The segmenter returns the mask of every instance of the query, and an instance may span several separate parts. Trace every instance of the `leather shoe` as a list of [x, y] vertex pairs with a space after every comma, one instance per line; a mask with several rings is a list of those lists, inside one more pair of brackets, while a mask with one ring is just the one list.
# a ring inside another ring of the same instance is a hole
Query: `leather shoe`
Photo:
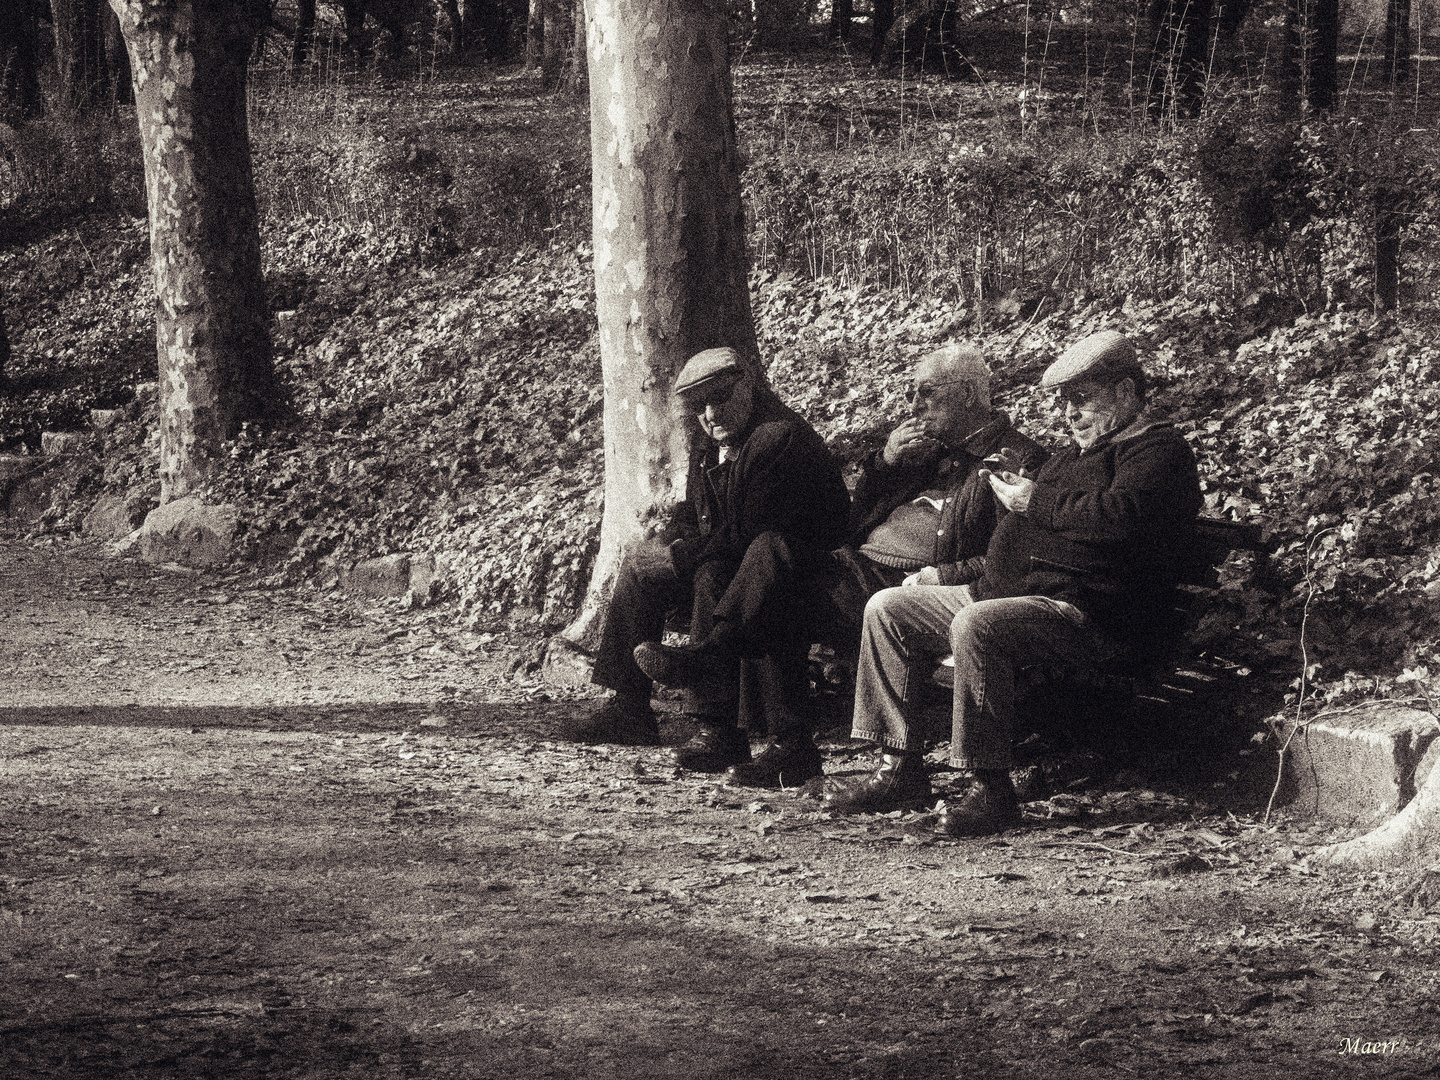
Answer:
[[732, 666], [714, 650], [704, 645], [670, 646], [657, 642], [645, 642], [634, 648], [634, 656], [637, 666], [652, 680], [667, 687], [703, 690], [731, 690], [737, 675]]
[[812, 778], [823, 774], [821, 756], [817, 747], [807, 739], [802, 743], [789, 744], [773, 742], [752, 761], [731, 766], [725, 773], [725, 782], [730, 785], [765, 788], [799, 787]]
[[936, 833], [952, 838], [984, 836], [1002, 832], [1019, 824], [1022, 818], [1012, 782], [1004, 770], [995, 770], [995, 775], [977, 775], [970, 787], [954, 806], [946, 805], [936, 823]]
[[711, 773], [723, 772], [732, 766], [750, 762], [751, 754], [748, 737], [736, 727], [701, 726], [699, 731], [686, 743], [676, 748], [674, 754], [675, 763], [680, 767], [691, 771]]
[[869, 776], [854, 780], [829, 782], [822, 797], [821, 809], [841, 813], [883, 813], [897, 810], [918, 809], [929, 804], [934, 797], [921, 754], [883, 752], [879, 768]]
[[658, 746], [661, 742], [656, 715], [648, 703], [617, 695], [612, 697], [585, 716], [569, 718], [561, 723], [557, 734], [561, 740], [590, 744], [612, 744], [628, 746]]

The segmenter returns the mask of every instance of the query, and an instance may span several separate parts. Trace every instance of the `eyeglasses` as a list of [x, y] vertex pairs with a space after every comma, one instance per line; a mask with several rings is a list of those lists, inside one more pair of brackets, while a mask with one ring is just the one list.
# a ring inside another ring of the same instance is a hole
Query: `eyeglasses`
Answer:
[[1063, 385], [1056, 391], [1059, 404], [1078, 408], [1105, 400], [1112, 392], [1112, 388], [1095, 383], [1079, 383], [1072, 385]]
[[720, 408], [728, 402], [743, 379], [739, 377], [727, 380], [713, 380], [682, 395], [686, 406], [692, 413], [703, 414], [709, 407]]
[[934, 398], [939, 390], [944, 387], [969, 385], [966, 380], [946, 380], [935, 383], [921, 383], [911, 388], [906, 395], [907, 402], [913, 404], [918, 400], [928, 402]]

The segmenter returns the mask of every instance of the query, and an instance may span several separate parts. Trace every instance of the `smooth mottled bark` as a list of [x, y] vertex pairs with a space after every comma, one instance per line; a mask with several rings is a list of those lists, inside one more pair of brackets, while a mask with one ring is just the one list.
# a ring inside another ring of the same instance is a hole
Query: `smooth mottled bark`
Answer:
[[599, 335], [605, 394], [605, 503], [600, 549], [584, 608], [563, 637], [585, 646], [594, 645], [623, 550], [641, 537], [666, 532], [684, 495], [689, 427], [670, 391], [679, 369], [690, 356], [708, 347], [730, 344], [758, 368], [758, 353], [750, 302], [733, 116], [724, 0], [588, 0], [588, 52], [591, 112], [594, 254]]
[[144, 160], [157, 306], [157, 344], [161, 389], [160, 470], [163, 502], [201, 487], [210, 474], [222, 442], [234, 435], [244, 420], [261, 418], [276, 405], [276, 389], [260, 260], [258, 224], [246, 116], [246, 66], [251, 47], [269, 17], [264, 0], [111, 0], [129, 49]]

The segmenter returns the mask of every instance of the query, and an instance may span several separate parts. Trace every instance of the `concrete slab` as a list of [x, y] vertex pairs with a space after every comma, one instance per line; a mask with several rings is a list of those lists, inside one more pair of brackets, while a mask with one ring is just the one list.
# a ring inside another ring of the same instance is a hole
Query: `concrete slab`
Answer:
[[[1376, 702], [1320, 714], [1294, 734], [1285, 758], [1285, 788], [1291, 810], [1341, 823], [1371, 826], [1390, 818], [1408, 803], [1434, 763], [1440, 724], [1432, 714], [1394, 703]], [[1288, 721], [1286, 735], [1295, 726]]]

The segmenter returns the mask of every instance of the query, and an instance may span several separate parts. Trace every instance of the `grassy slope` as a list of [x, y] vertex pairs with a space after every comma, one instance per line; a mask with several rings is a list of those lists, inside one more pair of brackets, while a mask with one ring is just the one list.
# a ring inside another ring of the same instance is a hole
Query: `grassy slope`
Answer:
[[[538, 101], [524, 78], [470, 75], [395, 89], [368, 83], [262, 87], [253, 116], [278, 360], [294, 394], [298, 417], [290, 431], [243, 437], [218, 494], [241, 503], [254, 553], [283, 551], [281, 572], [326, 588], [347, 561], [391, 551], [433, 551], [443, 556], [453, 594], [473, 621], [514, 614], [552, 627], [563, 622], [584, 585], [600, 513], [599, 361], [592, 334], [583, 110], [562, 100]], [[1434, 637], [1425, 588], [1434, 574], [1430, 431], [1440, 406], [1430, 382], [1433, 311], [1414, 297], [1402, 319], [1381, 323], [1342, 302], [1309, 317], [1259, 297], [1231, 306], [1210, 298], [1080, 300], [1058, 294], [1029, 322], [1023, 292], [993, 294], [980, 325], [961, 273], [946, 269], [943, 244], [908, 258], [880, 221], [929, 170], [1002, 154], [1021, 126], [1013, 87], [875, 81], [842, 65], [811, 68], [761, 59], [739, 69], [736, 94], [756, 226], [756, 313], [776, 387], [852, 458], [899, 416], [904, 375], [916, 355], [956, 336], [976, 338], [994, 359], [1004, 404], [1038, 432], [1050, 421], [1025, 387], [1064, 343], [1104, 325], [1136, 335], [1204, 462], [1210, 510], [1269, 523], [1281, 552], [1275, 578], [1258, 580], [1238, 566], [1206, 626], [1206, 642], [1240, 663], [1295, 671], [1306, 538], [1335, 525], [1312, 546], [1312, 582], [1320, 594], [1307, 625], [1309, 655], [1338, 689], [1346, 670], [1383, 681], [1428, 656]], [[149, 331], [142, 224], [94, 215], [0, 255], [16, 349], [15, 381], [41, 383], [58, 361], [79, 370], [78, 387], [37, 418], [35, 393], [6, 411], [12, 435], [76, 423], [84, 406], [114, 404], [143, 372]], [[71, 528], [98, 491], [145, 488], [154, 474], [142, 424], [126, 426], [53, 526]], [[823, 190], [827, 207], [796, 227], [766, 197]], [[1056, 81], [1055, 109], [1091, 109], [1095, 86]], [[1411, 269], [1429, 273], [1429, 248], [1411, 249]], [[842, 221], [843, 189], [858, 211]]]

